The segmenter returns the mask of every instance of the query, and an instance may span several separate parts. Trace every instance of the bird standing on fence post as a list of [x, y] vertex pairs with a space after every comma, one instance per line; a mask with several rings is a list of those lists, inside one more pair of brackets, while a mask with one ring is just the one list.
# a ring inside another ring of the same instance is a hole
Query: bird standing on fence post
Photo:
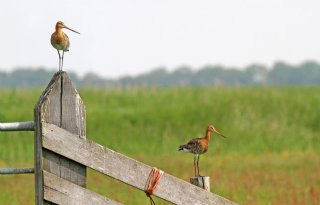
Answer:
[[206, 130], [205, 136], [202, 138], [195, 138], [191, 140], [186, 144], [182, 145], [180, 145], [178, 150], [181, 151], [190, 153], [194, 154], [194, 159], [195, 177], [200, 176], [199, 171], [199, 159], [200, 155], [206, 153], [208, 149], [210, 138], [211, 137], [210, 133], [213, 132], [219, 135], [219, 136], [226, 137], [220, 133], [213, 125], [209, 125]]
[[[63, 28], [69, 29], [69, 30], [74, 32], [80, 34], [80, 33], [66, 26], [62, 21], [58, 21], [56, 24], [55, 28], [55, 32], [51, 35], [51, 43], [54, 48], [57, 49], [59, 57], [59, 71], [62, 71], [64, 55], [64, 51], [65, 52], [69, 51], [70, 43], [68, 36], [63, 32], [62, 31]], [[60, 54], [59, 50], [62, 50], [62, 57]]]

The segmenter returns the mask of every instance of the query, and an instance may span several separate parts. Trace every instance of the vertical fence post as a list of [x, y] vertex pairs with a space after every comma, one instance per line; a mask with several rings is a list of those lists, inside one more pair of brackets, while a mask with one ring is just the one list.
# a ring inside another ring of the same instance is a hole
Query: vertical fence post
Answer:
[[42, 127], [44, 122], [47, 123], [54, 124], [82, 138], [85, 138], [86, 132], [86, 120], [84, 104], [66, 72], [61, 71], [55, 74], [40, 98], [34, 109], [35, 142], [34, 146], [35, 152], [35, 197], [36, 205], [48, 204], [52, 204], [44, 199], [43, 174], [43, 170], [45, 170], [82, 187], [86, 187], [86, 167], [74, 161], [68, 159], [51, 151], [47, 150], [42, 147]]
[[210, 177], [208, 176], [200, 176], [196, 177], [191, 177], [190, 179], [190, 183], [199, 187], [205, 189], [205, 190], [210, 192]]

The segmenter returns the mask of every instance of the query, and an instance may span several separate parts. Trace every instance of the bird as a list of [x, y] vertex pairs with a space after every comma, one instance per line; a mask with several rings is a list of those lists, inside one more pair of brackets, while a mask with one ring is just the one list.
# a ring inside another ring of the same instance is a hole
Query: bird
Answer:
[[[62, 21], [58, 21], [55, 26], [55, 31], [51, 36], [51, 45], [56, 49], [57, 49], [59, 57], [59, 71], [62, 71], [64, 55], [64, 51], [65, 52], [69, 51], [70, 43], [68, 36], [63, 32], [62, 31], [63, 28], [65, 28], [76, 33], [80, 34], [80, 33], [66, 26]], [[59, 50], [62, 50], [62, 54], [61, 56]]]
[[208, 151], [209, 143], [211, 135], [211, 132], [215, 133], [220, 136], [226, 138], [226, 136], [225, 136], [218, 131], [213, 125], [208, 125], [208, 126], [206, 129], [205, 136], [201, 138], [195, 138], [191, 140], [186, 144], [182, 145], [180, 145], [178, 151], [180, 151], [194, 154], [194, 161], [195, 177], [199, 177], [200, 176], [199, 171], [199, 159], [200, 155], [205, 153]]

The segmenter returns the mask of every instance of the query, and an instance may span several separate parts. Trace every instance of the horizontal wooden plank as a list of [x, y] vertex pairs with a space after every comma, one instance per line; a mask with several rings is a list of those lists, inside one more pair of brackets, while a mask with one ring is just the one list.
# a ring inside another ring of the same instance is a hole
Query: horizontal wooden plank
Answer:
[[34, 131], [34, 122], [32, 121], [28, 121], [24, 122], [16, 122], [4, 123], [0, 123], [0, 131]]
[[44, 181], [44, 199], [50, 202], [61, 205], [93, 205], [91, 204], [98, 205], [120, 205], [121, 203], [112, 200], [98, 194], [90, 191], [82, 187], [72, 183], [57, 176], [46, 171], [43, 171]]
[[[51, 124], [44, 124], [42, 129], [43, 135], [43, 146], [46, 148], [98, 171], [137, 188], [143, 191], [152, 168], [151, 167], [100, 145], [92, 141], [82, 139], [56, 126]], [[220, 205], [221, 204], [228, 205], [235, 204], [234, 202], [202, 189], [166, 173], [164, 173], [154, 193], [158, 197], [176, 204], [191, 204], [195, 205], [210, 204]]]

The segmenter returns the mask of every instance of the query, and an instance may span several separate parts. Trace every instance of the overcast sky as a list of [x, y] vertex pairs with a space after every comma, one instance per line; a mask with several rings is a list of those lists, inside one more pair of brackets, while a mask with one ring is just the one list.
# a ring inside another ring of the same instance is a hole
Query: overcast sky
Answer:
[[70, 51], [65, 54], [64, 70], [75, 71], [81, 74], [89, 72], [94, 72], [106, 77], [118, 77], [126, 74], [135, 75], [157, 67], [164, 66], [171, 70], [183, 65], [188, 65], [196, 69], [209, 64], [243, 67], [255, 62], [269, 66], [279, 59], [292, 64], [298, 64], [309, 59], [320, 61], [320, 0], [314, 0], [207, 0], [100, 0], [84, 1], [76, 0], [72, 1], [60, 0], [49, 1], [39, 0], [8, 0], [1, 2], [0, 11], [0, 70], [7, 70], [28, 66], [37, 67], [41, 66], [58, 69], [58, 56], [56, 50], [50, 45], [50, 36], [54, 31], [55, 23], [59, 20], [82, 34], [79, 35], [70, 31], [65, 30], [71, 42]]

